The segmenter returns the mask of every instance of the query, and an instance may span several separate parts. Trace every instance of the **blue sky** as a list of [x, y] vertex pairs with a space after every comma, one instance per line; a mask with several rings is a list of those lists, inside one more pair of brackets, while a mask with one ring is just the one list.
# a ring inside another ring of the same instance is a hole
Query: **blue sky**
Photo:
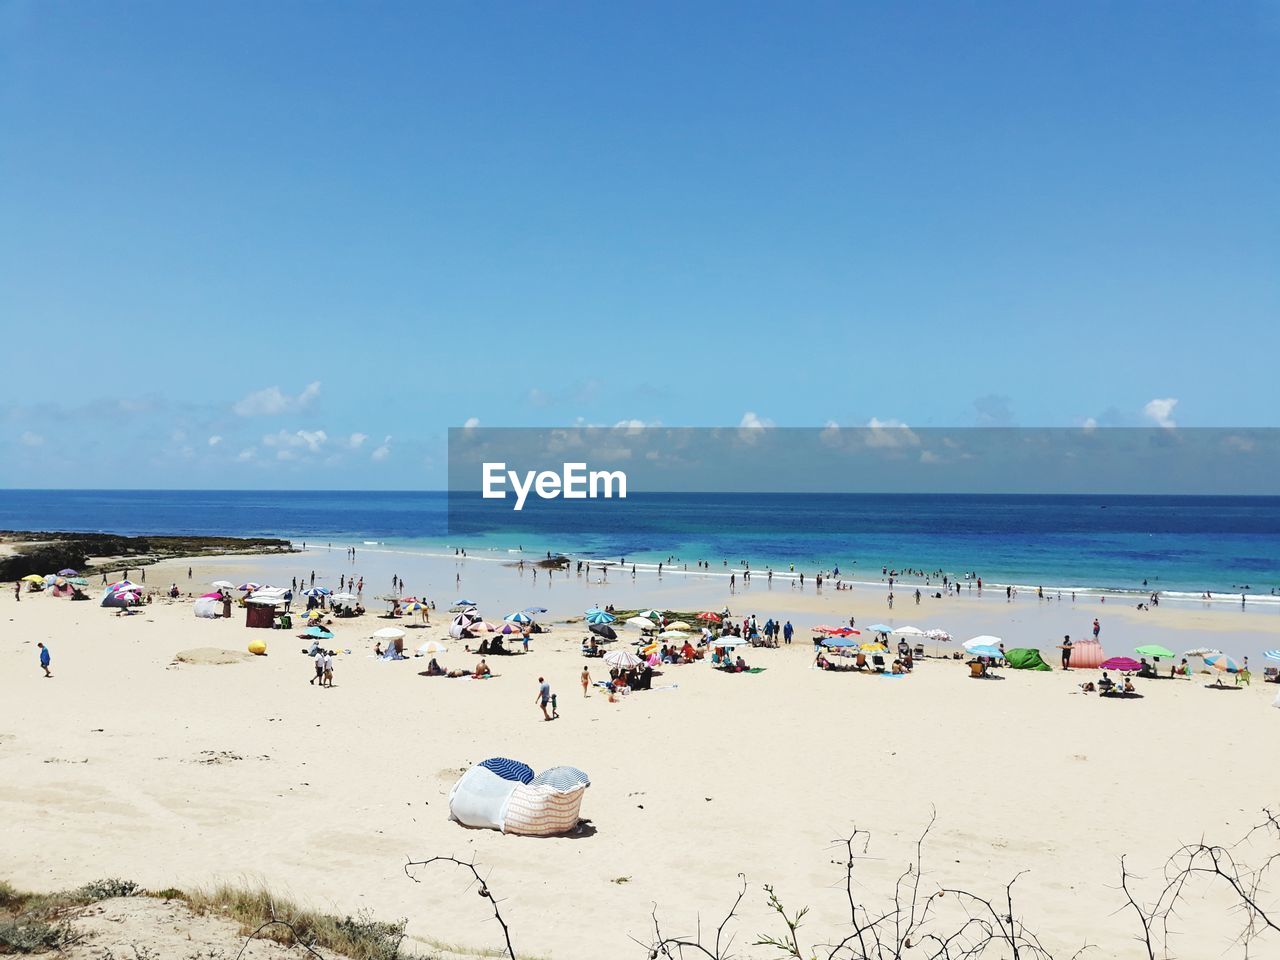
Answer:
[[1274, 373], [1280, 324], [1280, 7], [1278, 3], [674, 4], [0, 3], [0, 486], [440, 488], [449, 425], [541, 426], [638, 421], [672, 426], [973, 425], [1276, 426]]

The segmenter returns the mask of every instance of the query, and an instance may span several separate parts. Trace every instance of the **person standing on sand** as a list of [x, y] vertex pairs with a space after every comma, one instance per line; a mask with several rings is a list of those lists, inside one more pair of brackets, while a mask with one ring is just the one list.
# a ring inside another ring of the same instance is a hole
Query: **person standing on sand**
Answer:
[[329, 651], [324, 654], [323, 661], [323, 675], [322, 686], [332, 688], [333, 684], [333, 674], [334, 670], [333, 651]]
[[308, 683], [313, 686], [318, 680], [323, 687], [324, 673], [324, 651], [321, 649], [317, 649], [314, 655], [313, 661], [314, 665], [314, 675]]
[[14, 582], [14, 591], [15, 601], [20, 602], [21, 600], [21, 588], [22, 584], [20, 580]]
[[551, 701], [551, 690], [550, 685], [541, 675], [538, 679], [539, 685], [539, 690], [535, 702], [540, 705], [545, 721], [552, 721], [552, 717], [548, 710], [548, 706]]
[[1062, 669], [1068, 671], [1071, 654], [1072, 641], [1069, 635], [1064, 635], [1061, 657]]
[[51, 655], [49, 650], [42, 642], [38, 643], [39, 655], [39, 661], [44, 673], [45, 677], [48, 678], [52, 676], [50, 669], [51, 659]]
[[784, 642], [787, 646], [791, 644], [794, 631], [792, 623], [788, 620], [784, 625], [783, 630]]
[[1093, 636], [1096, 641], [1099, 637], [1100, 633], [1100, 622], [1096, 617], [1093, 623]]
[[584, 693], [584, 699], [589, 695], [589, 688], [591, 681], [589, 670], [590, 669], [584, 666], [581, 676], [581, 683]]

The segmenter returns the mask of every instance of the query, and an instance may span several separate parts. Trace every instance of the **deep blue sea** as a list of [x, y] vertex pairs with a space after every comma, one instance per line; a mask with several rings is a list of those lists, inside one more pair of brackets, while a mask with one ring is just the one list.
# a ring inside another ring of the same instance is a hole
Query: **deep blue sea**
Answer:
[[515, 551], [541, 556], [547, 551], [639, 562], [749, 562], [753, 569], [839, 570], [845, 579], [879, 581], [883, 567], [977, 573], [990, 583], [1140, 591], [1145, 588], [1174, 592], [1247, 593], [1269, 597], [1280, 590], [1280, 497], [850, 494], [636, 494], [623, 501], [543, 501], [519, 514], [473, 497], [440, 492], [0, 490], [0, 529], [112, 532], [127, 534], [269, 535], [310, 542], [377, 543], [424, 550]]

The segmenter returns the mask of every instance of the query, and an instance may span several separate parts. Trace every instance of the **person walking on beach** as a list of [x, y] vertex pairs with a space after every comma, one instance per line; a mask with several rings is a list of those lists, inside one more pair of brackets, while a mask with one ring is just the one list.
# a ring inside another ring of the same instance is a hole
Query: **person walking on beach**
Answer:
[[332, 688], [333, 684], [333, 674], [334, 670], [333, 651], [327, 651], [323, 657], [323, 675], [322, 686]]
[[1064, 635], [1063, 645], [1062, 643], [1061, 661], [1063, 670], [1068, 670], [1071, 656], [1072, 641], [1069, 635]]
[[20, 580], [14, 582], [14, 594], [16, 603], [21, 601], [21, 591], [22, 583]]
[[1093, 622], [1093, 636], [1096, 641], [1099, 637], [1100, 633], [1100, 622], [1096, 617]]
[[591, 681], [589, 670], [589, 668], [584, 667], [580, 678], [585, 698], [589, 695], [589, 689]]
[[548, 707], [551, 702], [552, 697], [550, 684], [541, 676], [538, 678], [539, 686], [538, 694], [535, 701], [540, 705], [545, 721], [549, 721], [553, 719], [552, 714], [548, 712]]
[[314, 655], [313, 664], [314, 662], [314, 675], [308, 683], [313, 686], [318, 680], [323, 687], [324, 675], [324, 666], [325, 654], [322, 649], [317, 649]]
[[38, 643], [39, 655], [39, 662], [46, 678], [53, 677], [50, 670], [51, 658], [50, 649], [41, 642]]
[[783, 630], [784, 642], [787, 646], [791, 644], [794, 630], [792, 623], [788, 620], [784, 625]]

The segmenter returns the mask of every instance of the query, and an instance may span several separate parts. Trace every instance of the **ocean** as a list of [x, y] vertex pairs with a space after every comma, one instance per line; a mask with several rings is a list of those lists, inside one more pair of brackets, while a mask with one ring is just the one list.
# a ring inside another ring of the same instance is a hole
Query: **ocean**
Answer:
[[543, 501], [518, 515], [473, 496], [442, 492], [110, 490], [0, 490], [0, 529], [280, 537], [302, 543], [375, 544], [430, 553], [466, 548], [469, 555], [542, 556], [549, 552], [646, 564], [689, 564], [702, 559], [721, 569], [747, 562], [754, 571], [833, 571], [850, 581], [880, 582], [884, 570], [909, 568], [958, 576], [975, 573], [992, 585], [1142, 593], [1157, 589], [1168, 596], [1200, 597], [1203, 593], [1249, 595], [1253, 602], [1280, 602], [1280, 497], [902, 494], [635, 494], [625, 500], [593, 501], [589, 511], [574, 501]]

